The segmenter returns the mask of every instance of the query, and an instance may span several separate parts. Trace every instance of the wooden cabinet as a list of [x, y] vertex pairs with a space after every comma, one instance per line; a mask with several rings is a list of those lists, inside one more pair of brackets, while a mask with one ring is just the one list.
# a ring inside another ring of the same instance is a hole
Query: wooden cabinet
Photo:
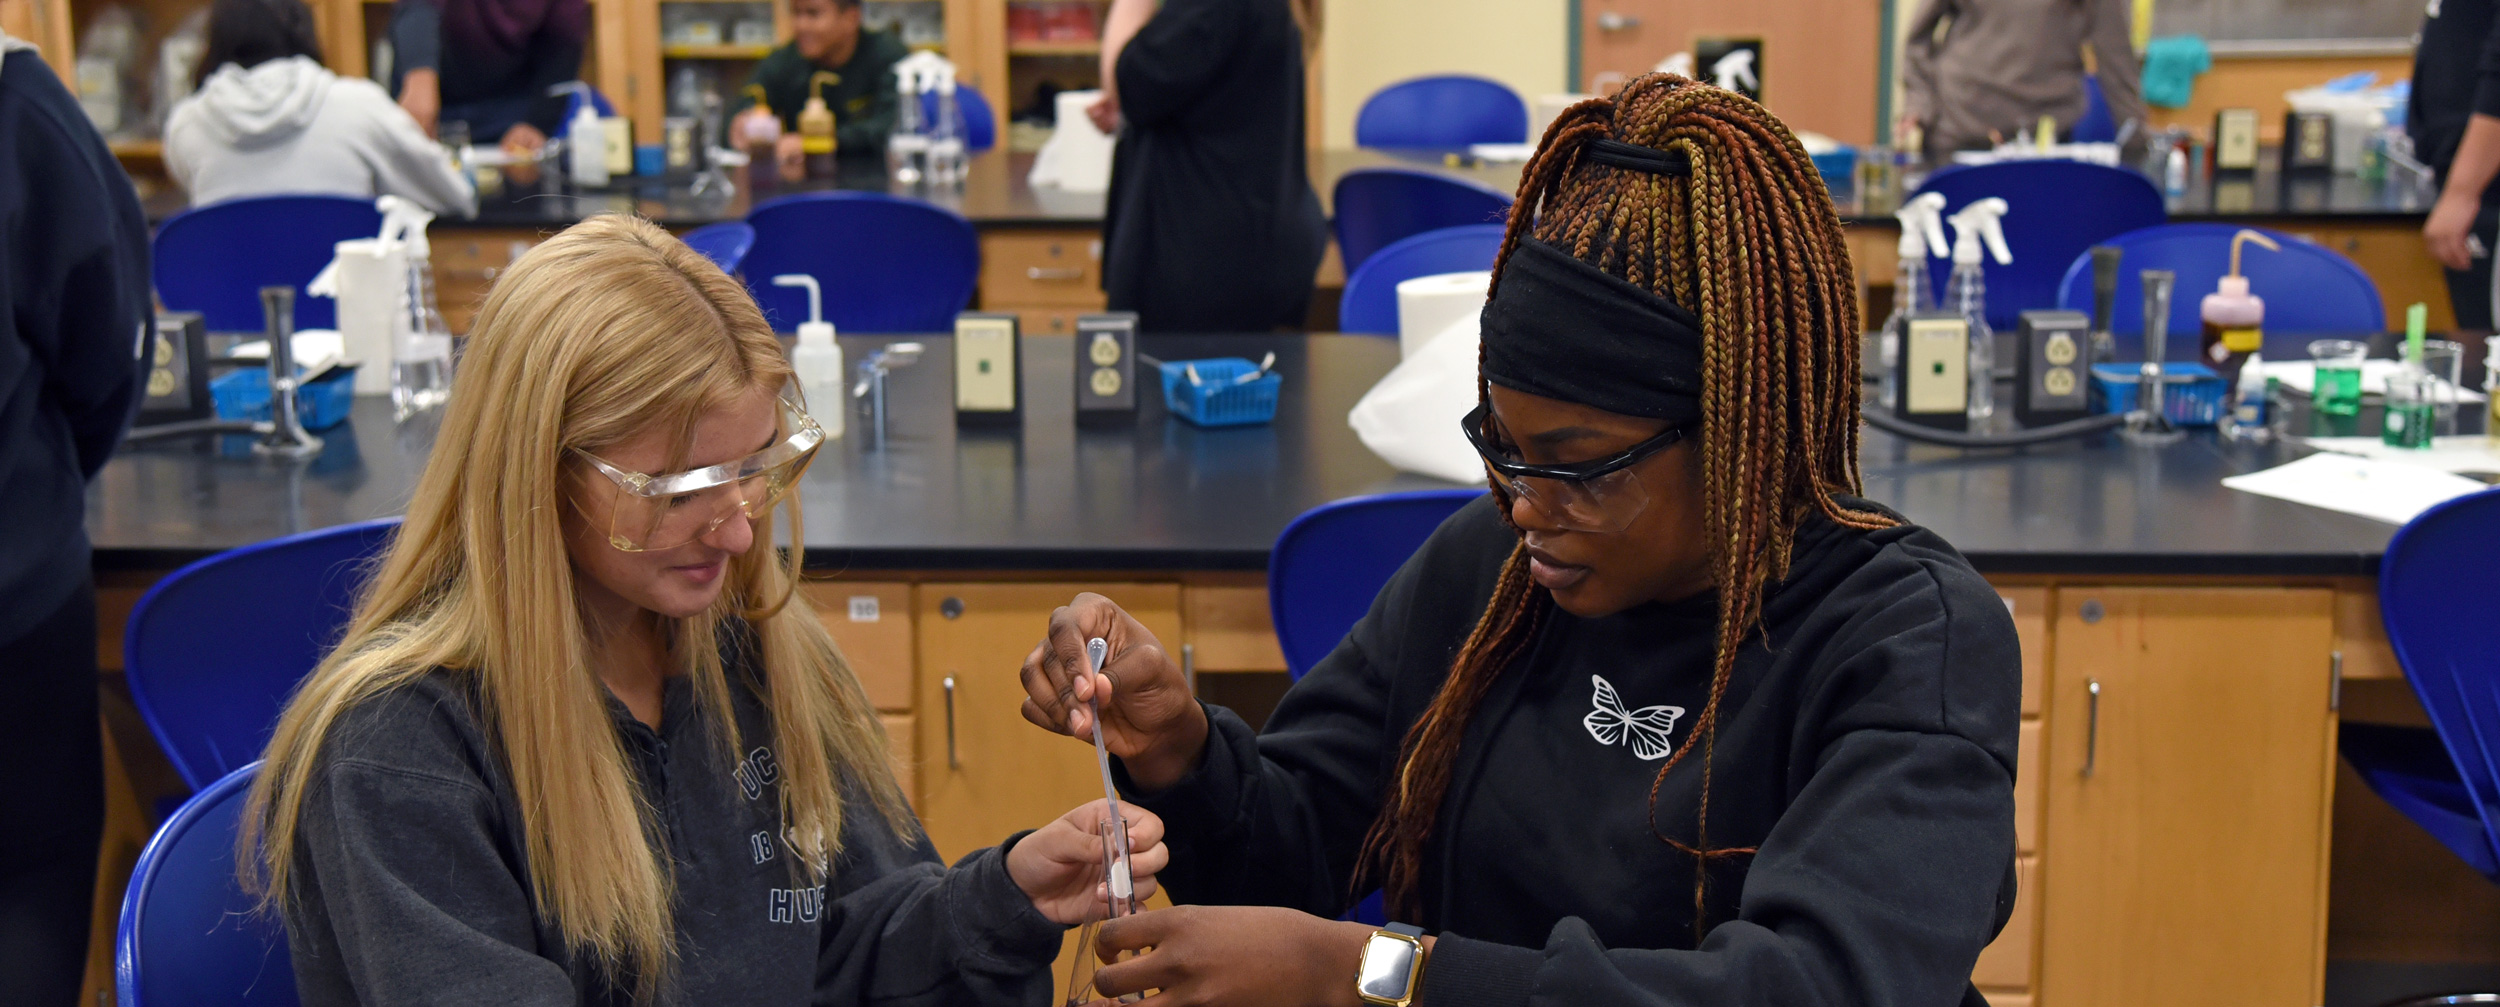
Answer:
[[2236, 587], [2060, 587], [2056, 592], [2046, 736], [2039, 993], [2060, 1007], [2238, 1004], [2296, 1007], [2322, 1001], [2327, 853], [2335, 726], [2330, 704], [2333, 598], [2331, 589]]
[[915, 626], [920, 648], [917, 743], [921, 817], [940, 854], [949, 860], [1051, 820], [1102, 794], [1091, 745], [1051, 736], [1022, 718], [1021, 664], [1045, 631], [1051, 611], [1084, 590], [1098, 591], [1116, 600], [1160, 639], [1181, 640], [1179, 584], [924, 583], [916, 587]]
[[911, 587], [906, 583], [816, 581], [803, 585], [809, 602], [832, 636], [876, 709], [889, 713], [909, 712], [914, 708], [914, 680]]
[[980, 235], [981, 263], [979, 287], [982, 310], [1018, 314], [1023, 332], [1035, 334], [1072, 334], [1076, 316], [1102, 310], [1107, 301], [1102, 287], [1100, 235], [1094, 230], [1017, 230], [989, 230]]

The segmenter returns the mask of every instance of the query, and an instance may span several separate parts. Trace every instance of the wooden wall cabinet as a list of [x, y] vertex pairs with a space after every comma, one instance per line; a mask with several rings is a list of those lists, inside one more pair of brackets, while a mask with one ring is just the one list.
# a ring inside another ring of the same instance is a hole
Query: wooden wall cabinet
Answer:
[[2182, 1007], [2220, 1003], [2301, 1007], [2322, 1002], [2335, 722], [2331, 705], [2334, 608], [2332, 589], [2265, 587], [2062, 587], [2057, 589], [2045, 737], [2045, 829], [2040, 867], [2040, 994], [2058, 1007]]

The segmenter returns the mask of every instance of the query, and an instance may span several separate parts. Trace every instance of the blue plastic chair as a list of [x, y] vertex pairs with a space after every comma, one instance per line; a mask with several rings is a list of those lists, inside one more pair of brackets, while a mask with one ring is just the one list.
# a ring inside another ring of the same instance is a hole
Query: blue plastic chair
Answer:
[[1453, 227], [1504, 222], [1514, 201], [1511, 196], [1488, 186], [1423, 170], [1404, 168], [1371, 168], [1349, 171], [1338, 180], [1333, 191], [1333, 227], [1345, 269], [1349, 276], [1376, 252], [1397, 241], [1424, 232]]
[[334, 258], [337, 241], [377, 236], [382, 220], [371, 199], [331, 195], [288, 195], [237, 199], [191, 209], [171, 217], [159, 227], [152, 242], [152, 275], [159, 301], [168, 309], [201, 312], [208, 331], [260, 332], [266, 329], [259, 288], [287, 284], [296, 288], [295, 325], [298, 329], [335, 327], [335, 305], [331, 299], [305, 296], [302, 288]]
[[1525, 102], [1506, 85], [1479, 76], [1447, 75], [1416, 78], [1389, 85], [1369, 97], [1359, 111], [1355, 130], [1358, 147], [1459, 148], [1475, 143], [1516, 143], [1528, 140], [1528, 112]]
[[[971, 153], [979, 153], [994, 148], [997, 142], [998, 127], [995, 115], [985, 96], [976, 88], [960, 87], [956, 91], [958, 107], [964, 119], [965, 141], [966, 150]], [[934, 122], [937, 112], [937, 96], [934, 92], [922, 94], [923, 122]]]
[[[2269, 333], [2375, 333], [2387, 331], [2386, 311], [2380, 292], [2370, 277], [2348, 258], [2326, 247], [2280, 232], [2258, 229], [2282, 246], [2279, 252], [2253, 246], [2244, 247], [2242, 269], [2252, 291], [2266, 302], [2265, 327]], [[2112, 306], [2112, 330], [2127, 345], [2139, 345], [2144, 321], [2140, 271], [2163, 268], [2176, 273], [2169, 323], [2171, 356], [2192, 359], [2201, 325], [2201, 300], [2229, 270], [2229, 244], [2242, 226], [2217, 223], [2181, 223], [2128, 232], [2102, 242], [2122, 250], [2116, 296]], [[2071, 260], [2059, 288], [2057, 306], [2089, 312], [2091, 304], [2091, 265], [2088, 252]]]
[[237, 878], [237, 829], [247, 792], [261, 764], [255, 760], [216, 780], [177, 809], [141, 851], [122, 904], [116, 939], [116, 984], [119, 1007], [295, 1007], [299, 1002], [286, 938], [280, 921], [257, 912], [256, 900], [242, 890]]
[[761, 281], [749, 285], [776, 331], [791, 331], [808, 316], [804, 289], [772, 286], [769, 277], [794, 273], [813, 275], [822, 287], [824, 318], [847, 333], [928, 333], [952, 331], [954, 316], [970, 305], [979, 269], [978, 245], [972, 225], [962, 215], [916, 200], [869, 192], [836, 191], [796, 194], [755, 206], [746, 219], [757, 233], [742, 272]]
[[125, 633], [125, 671], [135, 706], [185, 782], [197, 791], [260, 756], [288, 696], [338, 640], [373, 560], [383, 554], [400, 523], [396, 518], [335, 527], [245, 546], [191, 564], [162, 579], [133, 607]]
[[2394, 652], [2433, 726], [2422, 728], [2346, 723], [2341, 730], [2339, 749], [2373, 790], [2484, 876], [2500, 883], [2500, 712], [2500, 664], [2479, 634], [2489, 616], [2487, 600], [2500, 590], [2500, 491], [2484, 491], [2436, 505], [2400, 529], [2387, 548], [2380, 570], [2379, 597], [2384, 626]]
[[[2000, 331], [2013, 331], [2023, 310], [2046, 308], [2058, 303], [2058, 284], [2076, 256], [2116, 235], [2166, 222], [2163, 198], [2151, 182], [2133, 171], [2073, 161], [2037, 160], [1974, 166], [1932, 175], [1919, 190], [1943, 193], [1948, 215], [1981, 198], [2002, 197], [2010, 205], [2002, 224], [2014, 263], [2001, 267], [1991, 257], [1983, 262], [1989, 325]], [[1940, 300], [1946, 297], [1952, 264], [1949, 259], [1930, 259], [1932, 291]], [[1948, 224], [1947, 238], [1957, 237]]]
[[755, 241], [755, 229], [743, 220], [716, 222], [687, 233], [681, 238], [687, 245], [711, 260], [726, 273], [736, 275]]
[[1439, 526], [1462, 506], [1487, 494], [1481, 487], [1416, 491], [1351, 498], [1323, 505], [1298, 516], [1280, 535], [1271, 553], [1268, 586], [1272, 620], [1291, 676], [1297, 680], [1334, 649], [1371, 606], [1380, 589]]
[[2087, 104], [2086, 112], [2071, 128], [2071, 141], [2079, 143], [2115, 142], [2117, 127], [2096, 75], [2088, 74], [2082, 78]]
[[1499, 251], [1505, 228], [1502, 224], [1478, 224], [1429, 231], [1402, 239], [1367, 257], [1348, 277], [1338, 310], [1340, 332], [1397, 336], [1399, 329], [1396, 285], [1405, 280], [1423, 276], [1490, 269]]

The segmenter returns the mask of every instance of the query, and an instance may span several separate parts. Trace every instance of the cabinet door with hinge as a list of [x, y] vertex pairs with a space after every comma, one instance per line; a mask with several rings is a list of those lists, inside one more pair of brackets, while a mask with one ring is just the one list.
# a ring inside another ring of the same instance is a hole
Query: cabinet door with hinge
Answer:
[[2060, 1007], [2164, 1007], [2222, 1003], [2306, 1007], [2322, 997], [2326, 877], [2335, 727], [2331, 708], [2332, 593], [2324, 588], [2059, 588], [2047, 718], [2046, 813], [2040, 865], [2043, 906], [2039, 1000]]
[[1051, 612], [1083, 591], [1096, 591], [1119, 603], [1162, 641], [1181, 640], [1180, 591], [1178, 584], [931, 584], [917, 586], [915, 626], [920, 640], [917, 717], [919, 815], [940, 853], [949, 862], [975, 849], [996, 844], [1018, 830], [1038, 827], [1103, 793], [1091, 745], [1046, 732], [1022, 718], [1023, 687], [1018, 678], [1023, 659], [1045, 634]]

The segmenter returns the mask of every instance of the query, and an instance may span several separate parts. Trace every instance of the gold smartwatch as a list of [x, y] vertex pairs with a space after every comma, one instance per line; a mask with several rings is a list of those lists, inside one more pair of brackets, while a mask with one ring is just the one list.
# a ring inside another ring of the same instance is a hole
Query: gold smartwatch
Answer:
[[1364, 1002], [1385, 1007], [1408, 1007], [1416, 997], [1426, 954], [1420, 940], [1423, 930], [1412, 925], [1392, 923], [1368, 937], [1361, 954], [1357, 978], [1357, 994]]

